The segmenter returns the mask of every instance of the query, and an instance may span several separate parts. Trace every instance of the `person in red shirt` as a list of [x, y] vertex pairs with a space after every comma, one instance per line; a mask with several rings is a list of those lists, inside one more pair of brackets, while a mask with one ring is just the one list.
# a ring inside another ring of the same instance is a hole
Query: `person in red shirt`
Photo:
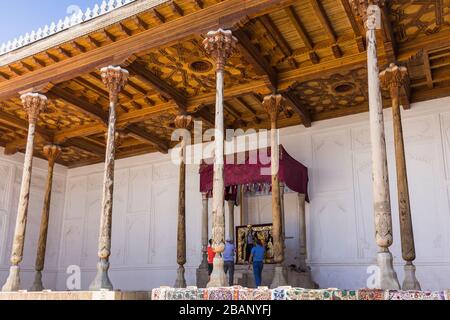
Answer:
[[215, 257], [215, 253], [213, 249], [212, 248], [212, 239], [209, 240], [209, 245], [207, 249], [208, 259], [208, 274], [210, 277], [213, 271], [213, 262]]

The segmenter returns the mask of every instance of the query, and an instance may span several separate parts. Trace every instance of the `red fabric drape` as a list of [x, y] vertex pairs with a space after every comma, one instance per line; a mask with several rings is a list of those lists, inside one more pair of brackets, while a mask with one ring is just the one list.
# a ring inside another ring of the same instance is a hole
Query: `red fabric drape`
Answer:
[[[230, 156], [226, 156], [224, 170], [224, 176], [226, 200], [232, 200], [236, 198], [237, 190], [237, 186], [251, 184], [271, 184], [271, 148], [239, 153]], [[308, 190], [308, 169], [289, 155], [281, 144], [280, 147], [279, 180], [285, 184], [291, 190], [305, 195], [309, 203]], [[202, 164], [200, 167], [200, 192], [212, 195], [214, 167], [213, 164]]]

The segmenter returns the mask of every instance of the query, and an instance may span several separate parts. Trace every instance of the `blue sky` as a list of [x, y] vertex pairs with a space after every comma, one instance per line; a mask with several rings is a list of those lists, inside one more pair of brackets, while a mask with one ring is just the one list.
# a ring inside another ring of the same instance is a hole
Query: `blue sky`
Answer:
[[92, 7], [97, 3], [101, 3], [101, 0], [0, 0], [0, 44], [7, 41], [43, 26], [66, 16], [68, 10], [73, 9], [76, 5], [84, 11], [88, 7]]

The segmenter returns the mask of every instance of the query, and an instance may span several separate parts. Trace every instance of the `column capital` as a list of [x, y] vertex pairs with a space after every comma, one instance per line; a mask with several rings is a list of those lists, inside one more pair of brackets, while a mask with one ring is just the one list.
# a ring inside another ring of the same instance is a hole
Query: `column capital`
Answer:
[[285, 98], [282, 95], [278, 94], [274, 94], [266, 96], [265, 96], [262, 104], [264, 108], [269, 115], [272, 122], [278, 120], [278, 116], [280, 112], [284, 109], [285, 102]]
[[179, 115], [175, 118], [174, 122], [177, 129], [189, 129], [192, 123], [192, 116], [186, 115]]
[[238, 41], [232, 34], [232, 31], [220, 29], [216, 31], [211, 31], [207, 34], [203, 44], [207, 53], [216, 61], [217, 67], [217, 71], [223, 71], [226, 63], [227, 59], [231, 57], [236, 50], [236, 45]]
[[60, 146], [54, 145], [47, 145], [43, 147], [43, 153], [46, 157], [48, 160], [49, 164], [54, 164], [61, 154], [62, 150]]
[[47, 97], [41, 94], [37, 93], [26, 93], [21, 96], [22, 103], [24, 108], [28, 115], [28, 119], [29, 123], [36, 124], [38, 117], [40, 113], [45, 111], [48, 102]]
[[398, 89], [403, 86], [409, 81], [409, 77], [407, 68], [403, 66], [398, 66], [392, 62], [385, 70], [381, 72], [379, 76], [382, 87], [391, 91], [395, 89]]
[[118, 94], [125, 86], [128, 80], [129, 76], [129, 72], [121, 67], [109, 66], [101, 69], [101, 75], [104, 85], [107, 87], [112, 98], [116, 98]]
[[350, 3], [354, 12], [356, 16], [359, 16], [362, 20], [366, 29], [375, 29], [377, 25], [381, 25], [381, 16], [380, 11], [376, 9], [376, 7], [380, 8], [384, 6], [387, 0], [350, 0]]

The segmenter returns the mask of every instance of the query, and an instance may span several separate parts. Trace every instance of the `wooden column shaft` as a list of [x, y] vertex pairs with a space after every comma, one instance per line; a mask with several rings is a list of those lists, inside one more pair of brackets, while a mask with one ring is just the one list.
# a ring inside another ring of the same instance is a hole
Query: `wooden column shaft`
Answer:
[[109, 91], [110, 98], [109, 117], [105, 162], [102, 203], [102, 210], [100, 223], [99, 242], [99, 248], [98, 255], [101, 260], [108, 260], [111, 254], [111, 241], [112, 221], [113, 203], [114, 181], [114, 172], [116, 145], [116, 124], [117, 118], [116, 113], [116, 109], [118, 101], [118, 95], [125, 85], [128, 79], [128, 72], [120, 67], [114, 67], [110, 66], [101, 70], [103, 82]]
[[[186, 145], [189, 132], [184, 132], [180, 145], [180, 156], [179, 179], [179, 188], [178, 211], [178, 219], [177, 242], [177, 262], [180, 266], [184, 266], [186, 263]], [[180, 115], [175, 120], [175, 124], [178, 129], [182, 129], [187, 130], [190, 126], [192, 122], [192, 118], [190, 116]]]
[[392, 102], [393, 123], [397, 181], [398, 203], [399, 209], [402, 255], [404, 260], [408, 262], [414, 261], [416, 257], [412, 221], [410, 203], [406, 163], [401, 113], [401, 107], [399, 101], [400, 88], [404, 85], [406, 81], [409, 81], [407, 69], [404, 67], [399, 67], [392, 63], [387, 69], [380, 73], [380, 79], [383, 87], [389, 90]]
[[46, 247], [47, 243], [49, 220], [50, 210], [51, 204], [51, 200], [53, 181], [53, 175], [55, 162], [59, 156], [61, 152], [60, 148], [56, 146], [45, 146], [43, 152], [46, 156], [48, 160], [48, 172], [47, 176], [45, 193], [41, 221], [37, 253], [35, 267], [35, 271], [43, 271], [45, 262]]
[[37, 120], [40, 113], [45, 110], [47, 103], [47, 98], [42, 95], [34, 93], [29, 93], [21, 96], [23, 105], [28, 115], [29, 126], [27, 140], [21, 186], [19, 197], [18, 211], [17, 216], [14, 235], [11, 257], [11, 262], [13, 266], [18, 266], [21, 262], [23, 258], [23, 252], [27, 221], [27, 217], [30, 193], [30, 189], [32, 170], [34, 144], [34, 140]]
[[375, 23], [372, 16], [368, 21], [367, 39], [369, 92], [370, 128], [371, 134], [372, 156], [373, 190], [373, 196], [376, 231], [376, 241], [381, 250], [385, 251], [391, 246], [393, 241], [392, 228], [392, 223], [388, 173], [385, 136], [381, 90], [380, 89], [376, 36]]
[[271, 160], [272, 182], [272, 207], [273, 229], [272, 233], [274, 245], [274, 261], [278, 264], [284, 263], [284, 244], [282, 222], [282, 217], [279, 176], [279, 155], [278, 132], [278, 117], [279, 113], [283, 107], [284, 99], [281, 95], [273, 95], [265, 97], [263, 104], [270, 117], [271, 123]]

